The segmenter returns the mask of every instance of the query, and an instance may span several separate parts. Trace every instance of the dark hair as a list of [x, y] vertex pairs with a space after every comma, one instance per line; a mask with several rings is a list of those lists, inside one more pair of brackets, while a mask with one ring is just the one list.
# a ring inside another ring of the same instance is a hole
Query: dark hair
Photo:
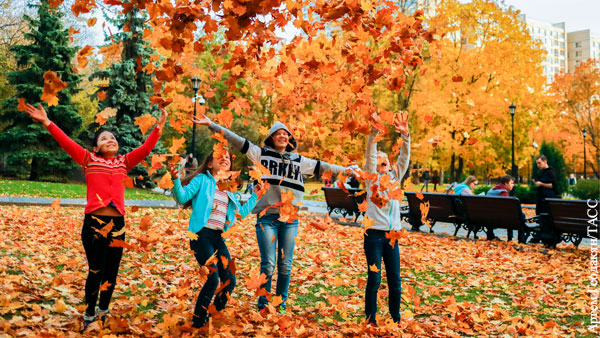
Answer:
[[[181, 181], [182, 186], [186, 186], [196, 176], [200, 174], [206, 174], [209, 170], [208, 164], [212, 162], [214, 157], [214, 151], [211, 151], [202, 162], [196, 171], [189, 175], [186, 175]], [[230, 149], [227, 148], [227, 151], [230, 157], [230, 166], [229, 171], [235, 171], [234, 163], [233, 159], [233, 155]], [[192, 204], [191, 200], [183, 204], [183, 208], [189, 208]], [[236, 179], [236, 183], [240, 186], [242, 182], [239, 176]]]
[[536, 157], [536, 162], [539, 158], [540, 159], [544, 161], [547, 162], [547, 157], [544, 155], [540, 155]]
[[500, 177], [500, 183], [502, 184], [506, 184], [510, 182], [511, 180], [514, 181], [514, 178], [510, 175], [507, 175]]

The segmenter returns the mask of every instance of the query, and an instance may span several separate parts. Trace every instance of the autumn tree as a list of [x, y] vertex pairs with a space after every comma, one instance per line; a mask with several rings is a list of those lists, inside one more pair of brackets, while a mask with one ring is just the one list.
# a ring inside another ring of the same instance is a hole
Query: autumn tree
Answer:
[[552, 92], [556, 101], [557, 111], [555, 118], [559, 122], [560, 130], [572, 136], [571, 142], [561, 142], [567, 152], [567, 160], [570, 154], [578, 159], [579, 169], [583, 172], [583, 129], [587, 130], [586, 145], [586, 153], [587, 165], [596, 177], [600, 177], [599, 169], [600, 163], [600, 70], [596, 60], [591, 59], [578, 65], [573, 72], [557, 75], [552, 85]]
[[12, 174], [21, 176], [28, 172], [30, 180], [36, 180], [44, 176], [66, 177], [75, 165], [41, 125], [32, 123], [28, 115], [16, 109], [20, 98], [30, 103], [40, 102], [44, 80], [43, 76], [48, 70], [57, 73], [61, 80], [67, 83], [67, 87], [58, 93], [58, 104], [46, 108], [49, 118], [54, 121], [72, 138], [80, 128], [82, 121], [72, 101], [72, 96], [78, 92], [77, 87], [81, 77], [73, 72], [71, 61], [78, 49], [69, 45], [69, 34], [61, 22], [62, 13], [50, 5], [48, 1], [43, 1], [38, 5], [31, 5], [37, 9], [38, 18], [33, 18], [27, 15], [23, 18], [28, 24], [29, 30], [24, 36], [30, 44], [16, 45], [10, 48], [20, 68], [8, 73], [8, 82], [16, 88], [16, 94], [3, 101], [0, 119], [9, 122], [0, 135], [0, 152], [6, 154], [6, 165]]
[[510, 171], [511, 155], [511, 118], [508, 107], [513, 102], [517, 107], [515, 118], [515, 145], [517, 165], [523, 166], [528, 162], [532, 149], [528, 133], [531, 126], [537, 124], [545, 112], [544, 108], [547, 104], [541, 67], [543, 53], [528, 34], [524, 23], [519, 20], [515, 11], [503, 8], [493, 1], [478, 0], [465, 4], [451, 0], [443, 3], [438, 9], [438, 14], [430, 20], [430, 26], [438, 28], [439, 34], [443, 37], [438, 55], [425, 65], [427, 71], [418, 83], [409, 110], [419, 117], [413, 120], [413, 160], [427, 163], [428, 159], [436, 158], [439, 165], [449, 165], [451, 180], [459, 181], [465, 170], [472, 171], [477, 167], [485, 175], [501, 175]]
[[[144, 140], [144, 135], [140, 130], [141, 126], [147, 129], [152, 125], [159, 113], [158, 107], [150, 100], [156, 90], [161, 90], [161, 83], [155, 88], [153, 80], [155, 76], [152, 70], [148, 71], [146, 67], [153, 68], [152, 61], [153, 50], [144, 39], [144, 30], [149, 28], [145, 21], [148, 17], [141, 11], [135, 8], [111, 21], [120, 31], [108, 37], [112, 44], [104, 49], [110, 51], [120, 50], [120, 60], [112, 62], [106, 68], [97, 70], [90, 79], [107, 80], [107, 84], [99, 88], [96, 95], [99, 100], [98, 107], [99, 113], [95, 124], [91, 126], [88, 138], [92, 137], [96, 130], [102, 127], [113, 131], [118, 138], [121, 151], [128, 152], [138, 147]], [[153, 186], [147, 175], [148, 169], [139, 164], [129, 174], [135, 177], [142, 175], [145, 179], [136, 181], [139, 185]], [[152, 154], [164, 152], [160, 142], [149, 156], [147, 162], [149, 165]]]

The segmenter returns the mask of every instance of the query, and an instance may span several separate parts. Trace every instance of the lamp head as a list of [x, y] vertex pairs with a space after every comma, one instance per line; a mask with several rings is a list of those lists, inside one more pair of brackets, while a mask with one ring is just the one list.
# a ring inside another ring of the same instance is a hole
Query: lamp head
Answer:
[[512, 102], [510, 106], [509, 105], [510, 114], [514, 116], [515, 114], [516, 107]]
[[192, 87], [193, 88], [195, 92], [196, 91], [200, 88], [199, 87], [201, 80], [196, 76], [195, 75], [192, 79], [191, 77]]
[[587, 134], [587, 130], [585, 129], [583, 129], [582, 132], [584, 138], [585, 138]]

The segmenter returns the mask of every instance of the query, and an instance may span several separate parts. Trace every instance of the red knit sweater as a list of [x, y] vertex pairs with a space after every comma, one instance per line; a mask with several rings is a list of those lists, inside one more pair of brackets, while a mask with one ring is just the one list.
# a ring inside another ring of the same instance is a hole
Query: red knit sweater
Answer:
[[71, 139], [57, 126], [53, 122], [46, 128], [59, 144], [84, 170], [86, 179], [87, 193], [87, 203], [85, 209], [86, 214], [91, 213], [100, 208], [107, 206], [112, 201], [121, 214], [125, 215], [124, 199], [125, 187], [125, 181], [128, 172], [145, 158], [149, 154], [156, 144], [160, 136], [158, 126], [154, 129], [142, 146], [124, 155], [108, 158], [104, 158], [85, 149]]

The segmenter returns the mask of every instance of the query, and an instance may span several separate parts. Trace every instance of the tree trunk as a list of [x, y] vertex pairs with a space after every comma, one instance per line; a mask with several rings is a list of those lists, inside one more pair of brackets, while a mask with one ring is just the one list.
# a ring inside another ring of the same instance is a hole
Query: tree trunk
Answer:
[[30, 173], [29, 180], [34, 181], [40, 180], [39, 179], [40, 175], [39, 174], [40, 162], [39, 158], [35, 157], [32, 160], [31, 164], [31, 168]]
[[456, 180], [454, 181], [458, 182], [462, 179], [461, 178], [463, 170], [463, 160], [462, 156], [459, 156], [458, 159], [458, 166], [456, 170]]
[[453, 153], [451, 157], [450, 172], [450, 178], [452, 182], [457, 182], [457, 180], [455, 178], [455, 166], [454, 168], [455, 162], [455, 154]]

